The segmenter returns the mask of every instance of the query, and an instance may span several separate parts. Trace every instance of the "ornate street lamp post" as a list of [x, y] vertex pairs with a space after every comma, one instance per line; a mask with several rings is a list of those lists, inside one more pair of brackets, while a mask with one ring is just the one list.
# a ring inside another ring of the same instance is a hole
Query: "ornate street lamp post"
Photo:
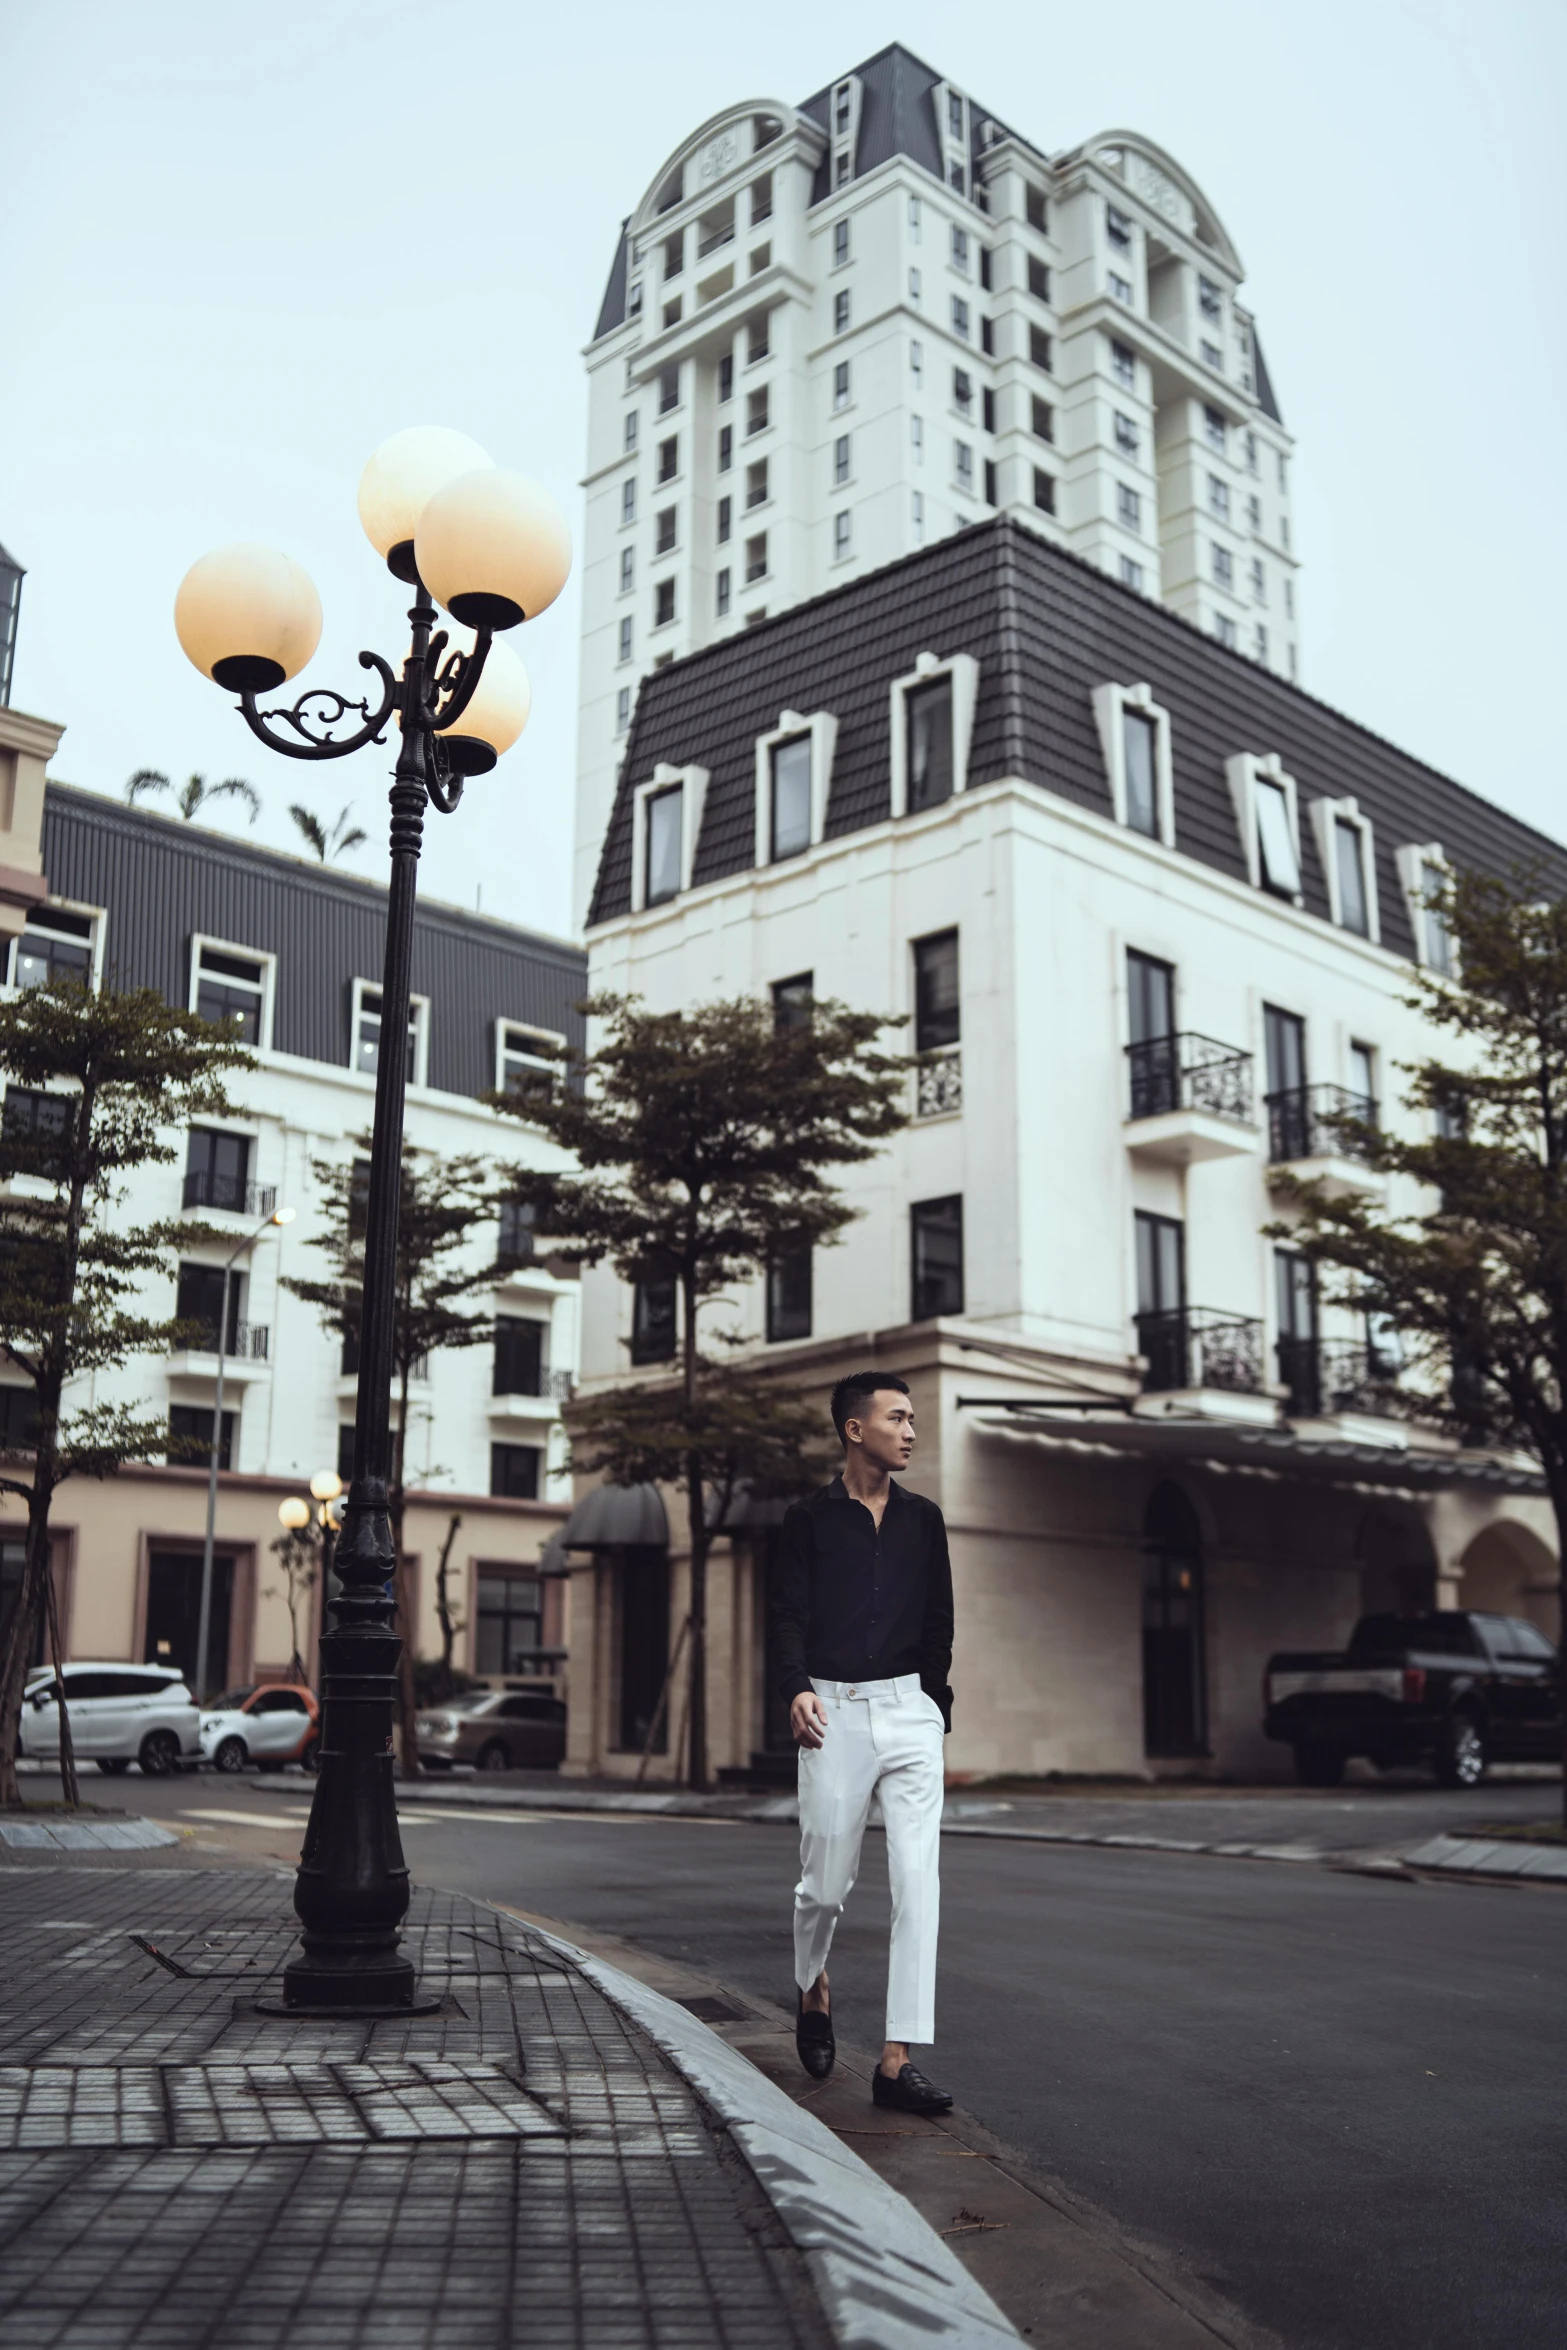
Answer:
[[[247, 726], [268, 747], [301, 760], [340, 758], [381, 740], [394, 717], [402, 735], [390, 797], [391, 871], [366, 1227], [353, 1472], [335, 1555], [339, 1582], [321, 1644], [321, 1762], [294, 1892], [303, 1945], [284, 1973], [283, 2004], [290, 2010], [404, 2014], [417, 2003], [416, 1971], [398, 1946], [410, 1888], [398, 1832], [392, 1774], [392, 1712], [400, 1645], [389, 1588], [395, 1562], [388, 1506], [394, 1281], [416, 877], [425, 804], [452, 813], [468, 779], [489, 771], [526, 725], [530, 695], [523, 664], [493, 637], [540, 613], [559, 595], [570, 566], [569, 532], [557, 507], [533, 482], [498, 470], [474, 442], [442, 429], [395, 434], [370, 460], [359, 483], [359, 518], [394, 577], [413, 586], [412, 641], [399, 676], [377, 652], [361, 651], [358, 662], [381, 680], [377, 707], [318, 687], [287, 709], [262, 712], [256, 704], [308, 663], [321, 636], [321, 603], [307, 575], [287, 557], [252, 545], [220, 549], [196, 562], [180, 586], [174, 613], [180, 643], [197, 668], [237, 696]], [[438, 623], [437, 603], [473, 636], [457, 645]]]

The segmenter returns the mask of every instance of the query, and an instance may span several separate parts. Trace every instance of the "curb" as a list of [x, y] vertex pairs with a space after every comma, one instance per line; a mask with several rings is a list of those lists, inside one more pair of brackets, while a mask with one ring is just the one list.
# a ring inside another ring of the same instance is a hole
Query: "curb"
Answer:
[[147, 1818], [133, 1816], [118, 1820], [68, 1820], [48, 1822], [38, 1819], [22, 1819], [12, 1815], [0, 1815], [0, 1842], [19, 1849], [53, 1851], [146, 1849], [179, 1844], [179, 1834]]
[[1015, 2328], [920, 2215], [812, 2114], [801, 2107], [720, 2037], [675, 2003], [558, 1936], [531, 1925], [527, 1931], [551, 1946], [644, 2030], [725, 2125], [795, 2246], [804, 2253], [837, 2350], [927, 2350], [942, 2339], [968, 2350], [1022, 2341]]
[[1567, 1883], [1567, 1846], [1537, 1845], [1518, 1840], [1467, 1839], [1440, 1834], [1424, 1844], [1404, 1851], [1399, 1857], [1408, 1868], [1491, 1879]]

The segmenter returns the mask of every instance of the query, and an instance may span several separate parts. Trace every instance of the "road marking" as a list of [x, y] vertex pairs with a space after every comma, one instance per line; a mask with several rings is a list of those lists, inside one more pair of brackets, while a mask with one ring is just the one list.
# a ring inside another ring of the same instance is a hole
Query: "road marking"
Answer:
[[290, 1828], [306, 1824], [309, 1815], [300, 1813], [289, 1815], [244, 1812], [214, 1808], [184, 1810], [179, 1816], [195, 1821], [258, 1827], [267, 1829]]

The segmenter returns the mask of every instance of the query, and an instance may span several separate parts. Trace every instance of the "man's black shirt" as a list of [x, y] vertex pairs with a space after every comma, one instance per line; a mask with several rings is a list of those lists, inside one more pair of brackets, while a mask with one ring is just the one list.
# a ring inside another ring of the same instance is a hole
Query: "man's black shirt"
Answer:
[[950, 1564], [943, 1516], [936, 1504], [891, 1482], [879, 1530], [868, 1508], [848, 1494], [841, 1475], [811, 1498], [790, 1508], [780, 1529], [769, 1621], [773, 1681], [786, 1706], [817, 1678], [851, 1682], [887, 1679], [918, 1673], [924, 1690], [939, 1703], [950, 1728], [950, 1671], [954, 1618]]

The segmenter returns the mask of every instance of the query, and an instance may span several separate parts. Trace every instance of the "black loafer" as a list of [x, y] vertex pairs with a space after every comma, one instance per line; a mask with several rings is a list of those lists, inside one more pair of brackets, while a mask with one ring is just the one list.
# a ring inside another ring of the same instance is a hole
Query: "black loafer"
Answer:
[[895, 2079], [885, 2075], [878, 2066], [873, 2075], [873, 2102], [876, 2106], [921, 2115], [932, 2115], [949, 2111], [955, 2102], [950, 2094], [939, 2089], [910, 2063], [905, 2062]]
[[797, 1990], [796, 2044], [801, 2063], [807, 2073], [815, 2079], [825, 2080], [833, 2070], [836, 2052], [835, 2039], [830, 2012], [808, 2011], [803, 2008], [803, 1995]]

